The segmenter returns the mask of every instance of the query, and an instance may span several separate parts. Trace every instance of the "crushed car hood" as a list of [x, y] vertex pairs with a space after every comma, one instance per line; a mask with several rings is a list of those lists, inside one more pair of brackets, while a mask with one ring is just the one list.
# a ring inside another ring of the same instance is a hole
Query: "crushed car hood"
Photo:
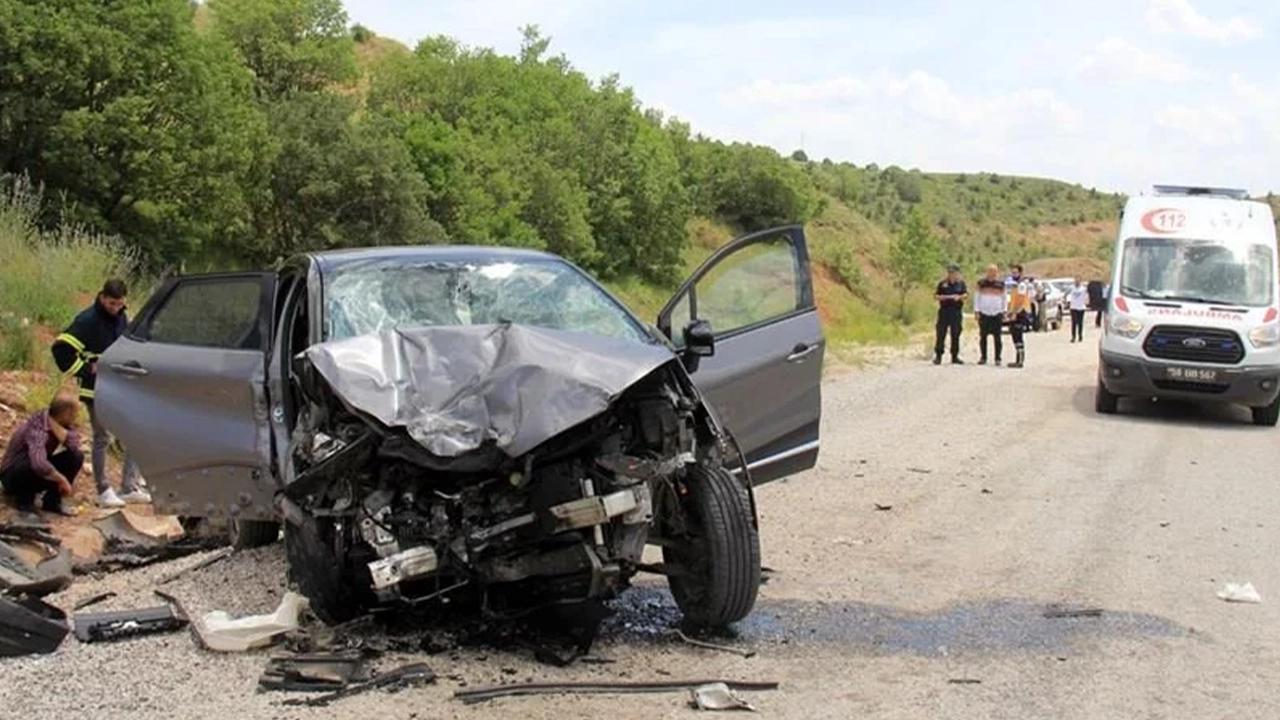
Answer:
[[392, 428], [402, 428], [431, 454], [452, 459], [490, 442], [510, 457], [518, 457], [547, 440], [605, 411], [620, 393], [675, 357], [664, 346], [522, 325], [508, 324], [403, 328], [314, 345], [305, 352], [308, 359], [344, 403]]

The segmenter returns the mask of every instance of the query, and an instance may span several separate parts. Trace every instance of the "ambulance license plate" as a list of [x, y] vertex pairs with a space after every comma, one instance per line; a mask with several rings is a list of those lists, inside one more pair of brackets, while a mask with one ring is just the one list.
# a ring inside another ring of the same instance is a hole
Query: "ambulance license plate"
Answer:
[[1218, 381], [1218, 371], [1213, 369], [1197, 368], [1167, 367], [1164, 370], [1165, 378], [1172, 381], [1179, 381], [1205, 383], [1213, 383]]

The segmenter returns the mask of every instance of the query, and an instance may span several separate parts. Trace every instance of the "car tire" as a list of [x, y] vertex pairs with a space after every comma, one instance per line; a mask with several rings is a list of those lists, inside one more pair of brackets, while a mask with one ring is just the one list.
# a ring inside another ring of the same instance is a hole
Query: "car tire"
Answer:
[[1095, 409], [1097, 413], [1104, 414], [1115, 414], [1118, 410], [1118, 403], [1120, 396], [1110, 392], [1101, 380], [1098, 380], [1095, 395]]
[[280, 523], [273, 521], [240, 520], [233, 518], [228, 521], [228, 534], [231, 545], [237, 549], [248, 549], [266, 546], [274, 543], [279, 539], [280, 531]]
[[1275, 427], [1280, 419], [1280, 395], [1273, 402], [1265, 406], [1251, 408], [1253, 424], [1259, 426]]
[[687, 542], [677, 546], [664, 548], [664, 560], [679, 570], [669, 578], [670, 589], [688, 625], [699, 627], [721, 627], [746, 617], [754, 607], [760, 583], [760, 546], [751, 501], [746, 487], [724, 468], [696, 465], [688, 473], [689, 494], [684, 503], [691, 536]]
[[285, 548], [290, 579], [297, 587], [300, 593], [308, 598], [312, 610], [319, 619], [329, 625], [337, 625], [362, 615], [370, 605], [371, 597], [368, 591], [362, 592], [349, 571], [346, 560], [335, 556], [332, 523], [327, 520], [308, 519], [300, 525], [288, 524], [285, 528]]

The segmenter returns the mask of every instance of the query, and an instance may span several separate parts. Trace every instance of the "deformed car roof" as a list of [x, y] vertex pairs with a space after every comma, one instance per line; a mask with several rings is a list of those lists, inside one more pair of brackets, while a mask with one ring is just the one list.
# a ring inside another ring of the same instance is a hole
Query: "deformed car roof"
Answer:
[[557, 255], [539, 250], [493, 246], [437, 245], [422, 245], [418, 246], [385, 246], [343, 249], [308, 253], [308, 257], [313, 257], [324, 271], [354, 263], [370, 261], [430, 261], [453, 262], [464, 261], [497, 262], [523, 260], [552, 260], [568, 263], [565, 259]]

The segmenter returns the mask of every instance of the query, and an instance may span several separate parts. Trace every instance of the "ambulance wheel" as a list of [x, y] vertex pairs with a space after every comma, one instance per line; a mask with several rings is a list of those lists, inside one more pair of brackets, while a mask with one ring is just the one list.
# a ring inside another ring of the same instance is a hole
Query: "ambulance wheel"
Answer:
[[[1095, 409], [1097, 413], [1104, 414], [1115, 414], [1118, 409], [1118, 403], [1120, 396], [1112, 393], [1107, 389], [1101, 380], [1098, 380], [1095, 395]], [[1257, 416], [1257, 411], [1255, 408], [1255, 421]]]
[[1251, 408], [1253, 424], [1259, 426], [1275, 427], [1280, 419], [1280, 395], [1273, 402], [1266, 406], [1256, 407]]

